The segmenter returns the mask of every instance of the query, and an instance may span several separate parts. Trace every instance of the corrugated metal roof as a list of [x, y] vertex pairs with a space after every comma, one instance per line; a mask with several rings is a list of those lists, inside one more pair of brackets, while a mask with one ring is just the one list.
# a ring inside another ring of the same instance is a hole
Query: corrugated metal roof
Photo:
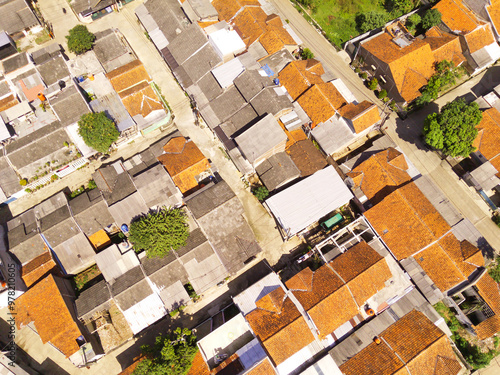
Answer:
[[123, 314], [134, 334], [138, 333], [145, 328], [149, 326], [166, 315], [166, 311], [162, 301], [157, 294], [152, 294], [123, 312]]
[[212, 70], [212, 73], [222, 88], [226, 88], [233, 84], [234, 79], [240, 75], [245, 69], [243, 65], [238, 58], [236, 58]]
[[161, 50], [168, 46], [169, 42], [163, 33], [159, 28], [157, 28], [149, 32], [149, 35], [153, 42], [159, 50]]
[[282, 227], [290, 235], [294, 235], [320, 219], [329, 213], [349, 202], [353, 197], [352, 193], [346, 186], [335, 170], [333, 166], [329, 166], [324, 169], [319, 171], [307, 178], [277, 194], [266, 200], [266, 204]]
[[116, 245], [113, 245], [95, 255], [95, 260], [106, 281], [111, 282], [131, 269], [139, 265], [139, 261], [134, 251], [129, 251], [122, 255]]
[[0, 116], [0, 141], [10, 138], [10, 133], [7, 128], [2, 118]]

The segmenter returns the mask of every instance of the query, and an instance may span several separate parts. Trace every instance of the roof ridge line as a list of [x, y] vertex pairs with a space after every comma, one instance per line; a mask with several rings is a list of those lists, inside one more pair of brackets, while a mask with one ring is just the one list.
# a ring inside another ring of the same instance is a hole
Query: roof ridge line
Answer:
[[[334, 269], [328, 262], [327, 265], [336, 275], [337, 275], [347, 288], [358, 310], [360, 309], [360, 307], [355, 299], [355, 298], [348, 284]], [[341, 287], [340, 287], [330, 294], [331, 295], [337, 291], [341, 289]]]

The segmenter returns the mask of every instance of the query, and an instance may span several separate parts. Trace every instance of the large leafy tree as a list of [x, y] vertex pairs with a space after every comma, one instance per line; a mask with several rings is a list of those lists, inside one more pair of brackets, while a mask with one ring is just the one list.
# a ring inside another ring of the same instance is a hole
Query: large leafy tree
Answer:
[[97, 113], [90, 113], [82, 115], [78, 123], [78, 132], [88, 146], [91, 147], [97, 151], [103, 153], [107, 153], [112, 143], [114, 143], [118, 138], [120, 133], [116, 128], [114, 122], [108, 118], [104, 112]]
[[458, 99], [443, 106], [440, 113], [432, 113], [425, 119], [423, 132], [426, 143], [435, 148], [441, 150], [445, 154], [453, 157], [458, 156], [466, 157], [476, 149], [472, 145], [478, 133], [476, 126], [482, 120], [482, 114], [477, 103], [473, 103], [467, 104], [464, 99]]
[[359, 30], [364, 33], [365, 32], [384, 26], [387, 21], [388, 21], [388, 17], [386, 13], [378, 12], [374, 11], [370, 11], [365, 13], [361, 13], [356, 16], [356, 23]]
[[189, 329], [185, 329], [177, 328], [173, 334], [165, 337], [161, 335], [157, 337], [155, 343], [152, 347], [147, 345], [142, 346], [141, 348], [145, 357], [138, 365], [132, 374], [137, 375], [184, 375], [189, 372], [194, 358], [198, 350], [196, 344], [196, 338]]
[[435, 9], [431, 9], [427, 11], [422, 19], [422, 27], [426, 30], [438, 25], [441, 23], [441, 18], [442, 16], [439, 10]]
[[185, 213], [179, 209], [170, 209], [164, 208], [159, 210], [150, 212], [131, 223], [129, 240], [137, 252], [144, 250], [149, 258], [166, 256], [171, 249], [175, 250], [185, 245], [189, 234], [189, 229]]
[[69, 30], [69, 35], [66, 36], [67, 41], [68, 49], [78, 55], [86, 52], [92, 49], [93, 43], [96, 38], [94, 34], [89, 31], [85, 25], [78, 25], [73, 28]]

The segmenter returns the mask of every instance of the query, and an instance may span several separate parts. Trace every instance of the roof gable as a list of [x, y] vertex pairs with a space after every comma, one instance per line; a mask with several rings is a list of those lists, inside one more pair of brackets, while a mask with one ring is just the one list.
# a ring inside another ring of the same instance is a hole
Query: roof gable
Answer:
[[475, 145], [484, 157], [488, 159], [491, 159], [500, 153], [498, 145], [500, 144], [500, 111], [493, 107], [483, 112], [483, 116], [481, 122], [476, 126], [479, 132], [475, 141]]
[[[206, 159], [203, 154], [192, 140], [188, 140], [183, 137], [177, 137], [172, 139], [165, 145], [164, 149], [166, 152], [158, 157], [158, 159], [165, 167], [172, 177], [176, 176], [189, 168]], [[182, 150], [180, 148], [183, 141]], [[166, 150], [171, 150], [170, 152]]]
[[439, 10], [442, 16], [442, 21], [450, 30], [464, 34], [468, 33], [475, 29], [480, 24], [473, 12], [466, 7], [461, 0], [441, 0], [432, 8]]
[[490, 24], [485, 24], [480, 26], [471, 32], [464, 36], [469, 50], [471, 54], [491, 44], [495, 43], [495, 39], [492, 32]]
[[457, 374], [461, 367], [452, 350], [447, 338], [442, 331], [429, 321], [423, 313], [413, 310], [383, 331], [379, 336], [382, 340], [381, 344], [372, 343], [339, 367], [344, 375], [366, 375], [371, 374], [388, 375], [406, 373], [405, 366], [412, 373], [416, 372], [431, 375], [435, 374], [435, 368], [439, 356], [451, 359], [444, 364], [448, 369], [452, 370], [451, 374]]
[[70, 312], [68, 306], [61, 293], [61, 289], [54, 276], [50, 275], [39, 282], [16, 300], [17, 324], [18, 330], [22, 326], [33, 322], [41, 339], [44, 344], [49, 342], [62, 352], [67, 358], [79, 350], [79, 346], [76, 339], [80, 337], [81, 333]]
[[417, 187], [414, 182], [408, 182], [403, 186], [394, 191], [373, 207], [366, 211], [365, 215], [378, 233], [394, 254], [398, 260], [400, 260], [412, 255], [445, 234], [451, 228]]

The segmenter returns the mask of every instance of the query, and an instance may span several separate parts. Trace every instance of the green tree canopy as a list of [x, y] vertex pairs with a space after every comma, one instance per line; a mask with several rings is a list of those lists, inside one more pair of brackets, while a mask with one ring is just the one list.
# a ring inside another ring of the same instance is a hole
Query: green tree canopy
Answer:
[[189, 228], [187, 222], [187, 217], [181, 209], [171, 209], [163, 208], [156, 211], [152, 211], [131, 223], [129, 230], [130, 232], [129, 239], [137, 253], [144, 250], [149, 258], [166, 256], [172, 249], [175, 250], [185, 245], [189, 234]]
[[422, 25], [425, 30], [427, 30], [431, 28], [440, 24], [441, 22], [441, 16], [442, 16], [439, 10], [435, 9], [431, 9], [427, 11], [422, 19]]
[[388, 11], [397, 16], [408, 13], [414, 8], [414, 5], [412, 0], [386, 0], [385, 4]]
[[370, 11], [365, 13], [361, 13], [356, 16], [356, 23], [357, 27], [362, 33], [384, 26], [387, 21], [388, 21], [388, 17], [386, 13], [379, 12], [375, 11]]
[[94, 34], [89, 31], [85, 25], [78, 25], [73, 28], [69, 30], [69, 35], [66, 36], [67, 41], [68, 49], [78, 55], [86, 52], [92, 49], [93, 43], [96, 38]]
[[146, 358], [139, 363], [133, 373], [135, 375], [184, 375], [189, 372], [194, 358], [198, 350], [196, 344], [196, 338], [189, 329], [185, 329], [177, 328], [172, 335], [165, 337], [161, 335], [157, 337], [155, 343], [152, 347], [147, 345], [141, 347], [142, 351]]
[[312, 51], [308, 48], [304, 48], [301, 52], [301, 57], [303, 60], [312, 59], [314, 58], [314, 55]]
[[414, 13], [407, 18], [406, 24], [408, 28], [415, 29], [422, 21], [420, 16], [418, 13]]
[[103, 153], [107, 153], [112, 143], [113, 143], [117, 140], [120, 133], [116, 128], [114, 122], [108, 118], [104, 112], [97, 113], [90, 113], [82, 115], [78, 123], [78, 132], [88, 146], [93, 148], [97, 151]]
[[482, 114], [477, 103], [473, 103], [467, 104], [464, 99], [458, 99], [443, 106], [440, 113], [432, 113], [425, 119], [423, 132], [426, 143], [435, 148], [441, 150], [445, 154], [453, 157], [458, 156], [466, 157], [476, 149], [472, 145], [478, 133], [476, 126], [482, 119]]

